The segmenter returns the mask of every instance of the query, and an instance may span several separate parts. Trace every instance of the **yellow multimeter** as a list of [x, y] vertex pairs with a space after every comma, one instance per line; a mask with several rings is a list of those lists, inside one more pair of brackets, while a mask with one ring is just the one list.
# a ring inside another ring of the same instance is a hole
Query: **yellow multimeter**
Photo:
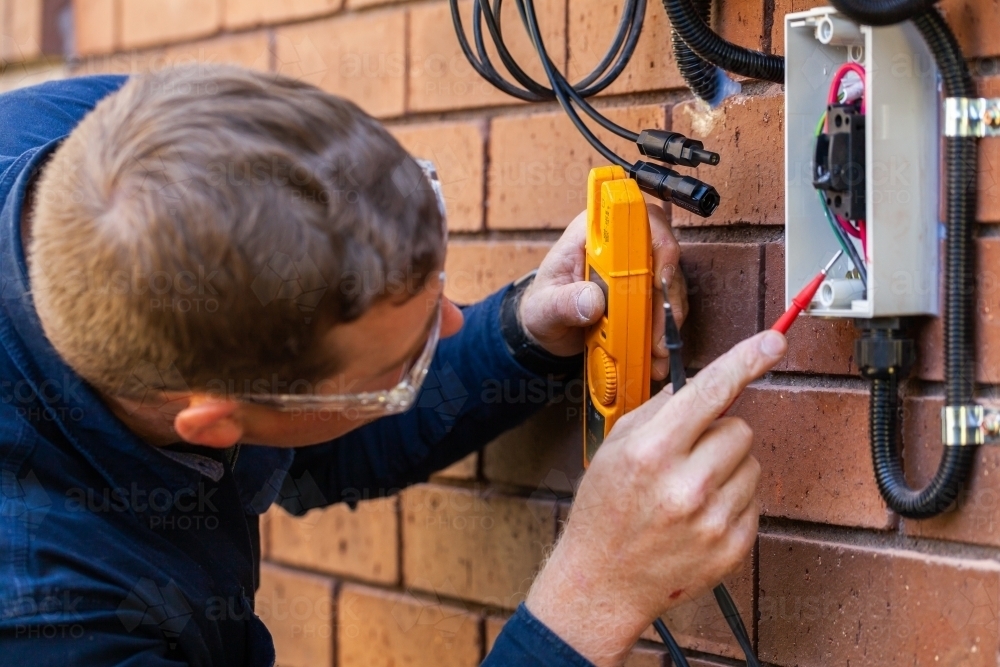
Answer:
[[652, 257], [651, 236], [646, 205], [637, 183], [619, 166], [593, 168], [588, 176], [585, 280], [595, 282], [604, 292], [606, 309], [600, 321], [588, 329], [585, 335], [584, 450], [584, 466], [588, 464], [617, 420], [649, 399], [650, 391], [652, 300]]

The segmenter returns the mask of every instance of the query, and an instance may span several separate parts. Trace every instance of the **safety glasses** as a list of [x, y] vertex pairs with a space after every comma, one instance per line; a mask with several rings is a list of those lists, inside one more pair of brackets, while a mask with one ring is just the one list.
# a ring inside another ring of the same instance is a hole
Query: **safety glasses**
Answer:
[[[427, 375], [440, 339], [441, 325], [441, 296], [436, 305], [431, 328], [423, 350], [403, 373], [399, 382], [392, 388], [367, 392], [339, 394], [268, 394], [243, 396], [241, 400], [251, 403], [270, 407], [287, 412], [340, 412], [352, 419], [370, 419], [404, 412], [413, 406]], [[435, 194], [441, 215], [444, 241], [447, 242], [447, 226], [443, 194], [436, 170], [430, 161], [416, 159]], [[445, 274], [442, 270], [438, 275], [443, 293]]]

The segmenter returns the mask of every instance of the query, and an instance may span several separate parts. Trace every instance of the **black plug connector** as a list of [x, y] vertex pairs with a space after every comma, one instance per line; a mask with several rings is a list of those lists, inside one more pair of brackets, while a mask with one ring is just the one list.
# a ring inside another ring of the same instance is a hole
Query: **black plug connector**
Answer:
[[674, 170], [658, 165], [642, 161], [635, 161], [629, 176], [636, 181], [640, 189], [660, 199], [671, 203], [702, 217], [709, 217], [716, 209], [720, 202], [720, 196], [714, 187], [690, 176], [684, 176]]
[[720, 154], [704, 149], [703, 142], [691, 139], [679, 133], [661, 130], [647, 129], [641, 131], [636, 143], [642, 155], [673, 165], [688, 167], [696, 167], [703, 163], [714, 166], [720, 163]]

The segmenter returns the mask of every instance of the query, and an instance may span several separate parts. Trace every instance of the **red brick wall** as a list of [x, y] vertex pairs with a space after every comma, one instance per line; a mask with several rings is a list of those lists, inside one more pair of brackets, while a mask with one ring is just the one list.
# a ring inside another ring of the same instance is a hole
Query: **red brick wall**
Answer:
[[[984, 449], [958, 510], [928, 522], [904, 521], [886, 509], [874, 484], [867, 441], [867, 391], [853, 364], [854, 329], [847, 323], [805, 319], [790, 334], [790, 353], [779, 369], [747, 391], [735, 410], [753, 424], [763, 473], [759, 494], [763, 515], [758, 545], [729, 583], [763, 659], [778, 665], [997, 665], [1000, 582], [1000, 451]], [[583, 207], [586, 170], [601, 162], [554, 105], [526, 105], [506, 97], [478, 78], [459, 53], [445, 0], [75, 0], [75, 72], [137, 72], [186, 61], [232, 62], [298, 77], [350, 98], [386, 122], [406, 148], [438, 162], [450, 211], [449, 291], [459, 301], [473, 301], [537, 265], [559, 230]], [[580, 467], [579, 404], [564, 401], [423, 485], [352, 511], [340, 506], [294, 518], [277, 509], [266, 516], [259, 611], [274, 634], [280, 664], [293, 666], [412, 665], [451, 667], [479, 664], [559, 532]], [[691, 368], [702, 367], [732, 344], [771, 323], [783, 307], [782, 90], [756, 81], [717, 112], [705, 112], [685, 92], [668, 48], [668, 24], [659, 3], [651, 0], [644, 34], [629, 69], [596, 103], [627, 127], [671, 127], [697, 135], [723, 154], [723, 164], [703, 174], [723, 195], [723, 206], [708, 222], [674, 211], [692, 303], [686, 334]], [[1000, 290], [995, 275], [1000, 249], [992, 224], [1000, 223], [1000, 139], [982, 141], [980, 181], [979, 377], [986, 384], [1000, 383]], [[539, 18], [551, 53], [574, 74], [594, 65], [613, 31], [620, 3], [603, 0], [543, 0]], [[910, 383], [905, 409], [905, 462], [913, 482], [927, 481], [940, 453], [937, 413], [942, 397], [940, 326], [931, 322], [922, 335], [918, 382]], [[782, 53], [783, 14], [821, 3], [812, 0], [721, 0], [716, 26], [728, 39]], [[1000, 75], [1000, 5], [994, 0], [946, 0], [941, 4], [980, 74]], [[689, 600], [669, 614], [669, 624], [700, 666], [724, 664], [739, 653], [711, 599]], [[0, 0], [0, 25], [7, 67], [42, 57], [44, 1]], [[539, 73], [512, 3], [506, 3], [507, 34], [516, 56]], [[651, 632], [627, 663], [632, 667], [668, 663]], [[984, 92], [1000, 96], [1000, 76], [984, 76]]]

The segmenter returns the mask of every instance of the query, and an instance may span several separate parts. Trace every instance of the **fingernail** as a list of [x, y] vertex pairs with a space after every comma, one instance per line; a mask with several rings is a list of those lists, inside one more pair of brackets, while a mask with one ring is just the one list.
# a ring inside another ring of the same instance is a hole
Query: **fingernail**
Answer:
[[779, 357], [785, 352], [785, 342], [784, 338], [780, 333], [773, 331], [768, 331], [761, 339], [760, 344], [760, 348], [763, 353], [770, 357]]
[[665, 281], [668, 287], [672, 284], [672, 280], [674, 276], [676, 271], [676, 267], [672, 265], [666, 265], [661, 271], [660, 275], [662, 280]]
[[595, 307], [595, 301], [594, 288], [588, 287], [580, 291], [578, 295], [576, 305], [580, 319], [585, 322], [589, 322], [592, 316], [593, 311]]
[[660, 338], [660, 339], [657, 344], [658, 348], [665, 352], [667, 351], [667, 344], [665, 335]]

